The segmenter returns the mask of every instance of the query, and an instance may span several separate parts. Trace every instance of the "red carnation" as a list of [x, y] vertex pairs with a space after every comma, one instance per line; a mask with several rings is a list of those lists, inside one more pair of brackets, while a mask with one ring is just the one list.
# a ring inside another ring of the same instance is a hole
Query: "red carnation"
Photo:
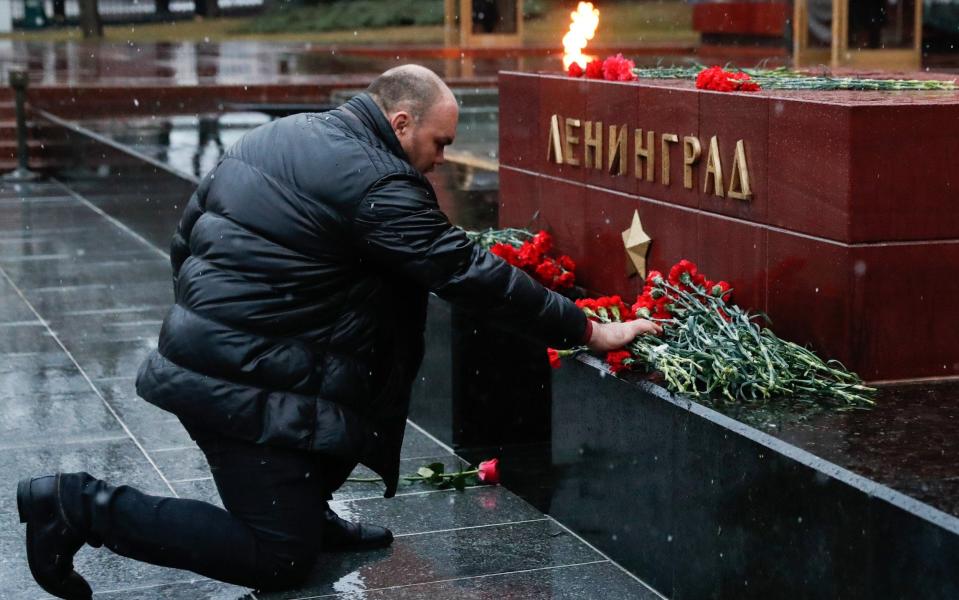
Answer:
[[560, 368], [561, 364], [561, 360], [559, 354], [557, 350], [553, 348], [547, 348], [547, 351], [549, 363], [552, 368], [556, 369]]
[[583, 68], [578, 63], [574, 61], [569, 65], [568, 70], [568, 75], [571, 77], [578, 78], [583, 76], [584, 72]]
[[759, 85], [751, 80], [749, 75], [743, 72], [730, 72], [723, 70], [721, 67], [715, 66], [703, 70], [698, 75], [696, 79], [696, 88], [703, 89], [726, 92], [731, 91], [758, 91], [761, 89]]
[[552, 238], [550, 234], [544, 230], [540, 230], [532, 239], [532, 244], [543, 253], [548, 253], [552, 248]]
[[556, 260], [562, 268], [567, 271], [574, 271], [576, 267], [575, 262], [567, 255], [562, 255]]
[[626, 361], [632, 362], [632, 355], [629, 351], [623, 350], [608, 352], [605, 359], [612, 373], [616, 374], [622, 371], [630, 369]]
[[480, 481], [487, 484], [495, 484], [499, 483], [500, 479], [498, 468], [498, 458], [494, 458], [489, 460], [481, 462], [478, 467], [478, 471], [477, 476]]
[[547, 259], [535, 267], [535, 273], [538, 280], [544, 285], [551, 288], [553, 287], [554, 278], [560, 275], [560, 270], [554, 261]]
[[529, 242], [525, 242], [518, 251], [516, 256], [518, 265], [524, 267], [532, 267], [539, 264], [542, 259], [542, 251], [534, 244]]
[[647, 274], [646, 282], [648, 286], [654, 286], [658, 279], [663, 279], [663, 275], [660, 271], [652, 270]]
[[575, 274], [571, 271], [566, 271], [559, 276], [556, 281], [557, 288], [563, 288], [572, 287], [575, 283]]
[[603, 68], [603, 62], [599, 59], [595, 59], [588, 63], [585, 70], [585, 77], [589, 79], [604, 79]]
[[633, 71], [635, 65], [633, 61], [625, 58], [621, 53], [616, 55], [608, 57], [602, 64], [603, 78], [610, 81], [631, 81], [637, 79]]
[[510, 264], [514, 265], [518, 265], [517, 253], [515, 247], [509, 244], [503, 243], [496, 243], [490, 249], [491, 253], [500, 257]]

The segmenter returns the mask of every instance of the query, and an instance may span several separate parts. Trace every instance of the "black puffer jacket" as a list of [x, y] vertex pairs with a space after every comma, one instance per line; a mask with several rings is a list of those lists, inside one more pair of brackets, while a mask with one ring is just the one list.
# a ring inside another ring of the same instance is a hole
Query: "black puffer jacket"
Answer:
[[321, 452], [361, 461], [384, 476], [391, 491], [394, 487], [411, 386], [422, 357], [427, 292], [432, 291], [449, 301], [489, 311], [506, 323], [555, 347], [578, 344], [586, 326], [583, 314], [568, 300], [535, 284], [527, 275], [472, 244], [439, 210], [431, 184], [411, 166], [382, 112], [365, 93], [329, 113], [294, 115], [256, 128], [231, 147], [191, 197], [174, 236], [171, 252], [176, 302], [162, 325], [158, 348], [139, 369], [137, 391], [144, 399], [178, 415], [184, 422], [242, 439]]

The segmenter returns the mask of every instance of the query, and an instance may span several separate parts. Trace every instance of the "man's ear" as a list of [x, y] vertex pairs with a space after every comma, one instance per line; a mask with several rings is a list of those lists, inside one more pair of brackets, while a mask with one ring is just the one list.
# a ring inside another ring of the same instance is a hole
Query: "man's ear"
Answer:
[[413, 122], [412, 115], [405, 111], [397, 111], [391, 115], [390, 120], [391, 127], [398, 136], [411, 126]]

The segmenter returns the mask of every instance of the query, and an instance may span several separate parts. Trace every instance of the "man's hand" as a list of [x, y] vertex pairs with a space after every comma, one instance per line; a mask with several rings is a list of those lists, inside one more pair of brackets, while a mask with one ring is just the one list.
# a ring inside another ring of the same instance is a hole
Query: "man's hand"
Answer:
[[645, 319], [639, 319], [626, 322], [604, 323], [592, 322], [592, 334], [587, 346], [593, 351], [606, 352], [622, 348], [638, 336], [649, 334], [658, 335], [662, 333], [662, 327], [658, 324]]

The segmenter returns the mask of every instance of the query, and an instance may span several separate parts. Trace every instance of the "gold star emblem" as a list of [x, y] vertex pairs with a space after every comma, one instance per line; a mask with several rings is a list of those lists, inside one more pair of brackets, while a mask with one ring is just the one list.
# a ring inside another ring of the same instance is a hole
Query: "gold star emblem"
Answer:
[[622, 237], [626, 253], [628, 258], [627, 265], [627, 275], [640, 274], [644, 279], [646, 276], [646, 256], [652, 240], [643, 229], [637, 209], [634, 213], [631, 225], [628, 229], [622, 232]]

